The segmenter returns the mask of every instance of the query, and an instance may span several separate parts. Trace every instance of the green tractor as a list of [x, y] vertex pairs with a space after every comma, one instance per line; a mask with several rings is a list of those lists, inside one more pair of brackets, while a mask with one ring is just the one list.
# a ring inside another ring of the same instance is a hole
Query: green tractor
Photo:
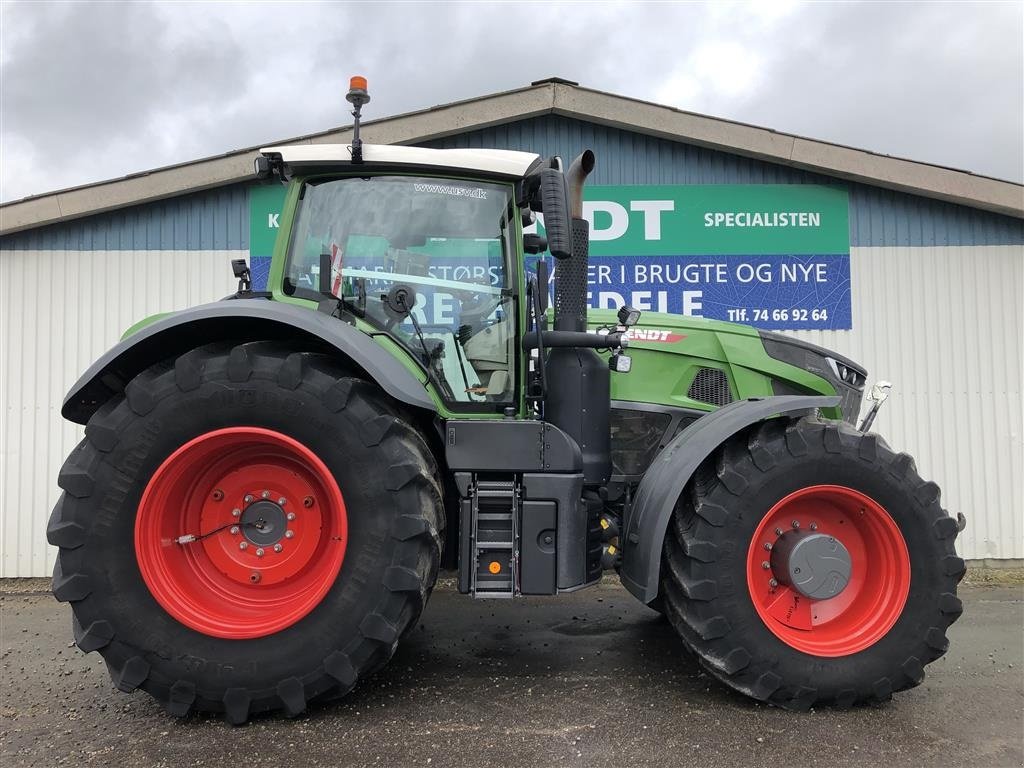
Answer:
[[[476, 598], [558, 595], [596, 584], [609, 569], [637, 599], [665, 616], [710, 675], [750, 697], [791, 709], [881, 701], [922, 681], [925, 666], [947, 651], [946, 629], [962, 612], [956, 590], [966, 568], [953, 547], [962, 523], [941, 509], [938, 486], [919, 477], [913, 459], [857, 424], [867, 372], [824, 348], [738, 325], [654, 313], [587, 311], [588, 224], [582, 216], [582, 188], [596, 159], [588, 150], [570, 164], [524, 152], [364, 145], [359, 137], [360, 107], [368, 100], [364, 81], [353, 80], [355, 128], [351, 146], [309, 145], [266, 148], [256, 160], [256, 176], [289, 184], [267, 292], [252, 291], [245, 261], [234, 264], [240, 290], [222, 301], [142, 321], [88, 370], [68, 394], [61, 414], [85, 427], [85, 437], [63, 465], [47, 540], [59, 548], [52, 592], [72, 605], [74, 642], [103, 656], [117, 688], [149, 692], [174, 715], [219, 711], [233, 724], [263, 712], [302, 713], [310, 702], [342, 696], [387, 662], [422, 611], [442, 567], [457, 569], [458, 591]], [[545, 236], [522, 232], [542, 214]], [[548, 253], [555, 267], [550, 311]]]

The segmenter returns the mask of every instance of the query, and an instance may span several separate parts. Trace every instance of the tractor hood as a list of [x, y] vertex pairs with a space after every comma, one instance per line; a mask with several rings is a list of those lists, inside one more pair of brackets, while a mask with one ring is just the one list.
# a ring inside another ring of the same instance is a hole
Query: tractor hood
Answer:
[[[784, 334], [758, 330], [750, 326], [673, 314], [644, 312], [638, 325], [630, 329], [628, 354], [633, 358], [632, 373], [612, 376], [612, 400], [682, 408], [697, 411], [709, 411], [739, 399], [777, 395], [811, 394], [816, 395], [840, 395], [843, 399], [839, 409], [824, 415], [856, 423], [867, 373], [863, 367], [841, 355]], [[616, 313], [611, 310], [589, 310], [588, 326], [594, 330], [617, 324]]]

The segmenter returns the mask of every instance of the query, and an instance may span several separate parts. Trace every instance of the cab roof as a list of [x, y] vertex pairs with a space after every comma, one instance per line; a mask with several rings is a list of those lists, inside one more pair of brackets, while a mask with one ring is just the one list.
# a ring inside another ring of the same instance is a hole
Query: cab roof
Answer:
[[[519, 179], [523, 177], [531, 165], [540, 158], [536, 153], [490, 149], [438, 149], [391, 145], [362, 144], [363, 162], [360, 166], [374, 166], [449, 169], [482, 173]], [[341, 166], [352, 166], [350, 144], [300, 144], [269, 147], [259, 150], [264, 156], [278, 157], [296, 173], [305, 168], [331, 168]]]

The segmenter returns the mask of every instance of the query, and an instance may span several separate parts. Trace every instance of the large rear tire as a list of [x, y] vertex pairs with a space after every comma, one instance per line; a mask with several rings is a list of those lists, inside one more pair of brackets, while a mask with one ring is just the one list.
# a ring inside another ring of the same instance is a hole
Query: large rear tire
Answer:
[[[959, 526], [940, 506], [938, 486], [921, 480], [909, 455], [894, 453], [878, 435], [860, 433], [844, 423], [777, 418], [763, 423], [727, 443], [697, 474], [679, 501], [664, 545], [661, 587], [667, 617], [710, 674], [723, 683], [756, 699], [799, 711], [819, 703], [843, 706], [888, 700], [892, 693], [920, 684], [925, 665], [942, 656], [949, 644], [944, 631], [963, 611], [955, 590], [966, 569], [953, 547]], [[805, 542], [805, 552], [819, 546], [830, 547], [829, 557], [813, 556], [827, 579], [795, 587], [799, 563], [781, 572], [780, 551], [793, 552], [793, 540]], [[808, 589], [818, 589], [818, 598], [809, 597]]]
[[437, 469], [426, 442], [374, 385], [347, 375], [331, 358], [309, 353], [290, 353], [266, 342], [201, 348], [142, 373], [91, 418], [84, 439], [62, 467], [58, 482], [63, 491], [48, 526], [48, 540], [60, 548], [52, 582], [56, 598], [72, 603], [74, 639], [81, 649], [102, 654], [115, 684], [124, 692], [140, 688], [164, 703], [169, 713], [222, 712], [231, 723], [242, 723], [255, 713], [278, 710], [296, 716], [313, 700], [344, 694], [390, 658], [402, 633], [415, 623], [436, 579], [444, 520]]

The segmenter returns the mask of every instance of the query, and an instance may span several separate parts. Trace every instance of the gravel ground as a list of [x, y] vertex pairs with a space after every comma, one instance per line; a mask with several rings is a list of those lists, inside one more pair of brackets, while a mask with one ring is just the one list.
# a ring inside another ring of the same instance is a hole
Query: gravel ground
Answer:
[[31, 594], [38, 581], [1, 589], [0, 758], [4, 767], [61, 765], [198, 766], [430, 765], [435, 766], [830, 766], [1024, 766], [1024, 590], [1019, 586], [962, 588], [966, 614], [950, 631], [951, 652], [930, 667], [924, 684], [885, 705], [842, 712], [822, 710], [796, 714], [762, 706], [728, 692], [705, 676], [681, 648], [671, 628], [613, 583], [561, 598], [474, 602], [443, 586], [434, 596], [417, 629], [405, 641], [388, 667], [341, 702], [322, 706], [294, 720], [270, 716], [236, 729], [212, 717], [171, 718], [143, 692], [127, 696], [113, 689], [99, 655], [82, 655], [70, 642], [70, 610], [47, 595]]

